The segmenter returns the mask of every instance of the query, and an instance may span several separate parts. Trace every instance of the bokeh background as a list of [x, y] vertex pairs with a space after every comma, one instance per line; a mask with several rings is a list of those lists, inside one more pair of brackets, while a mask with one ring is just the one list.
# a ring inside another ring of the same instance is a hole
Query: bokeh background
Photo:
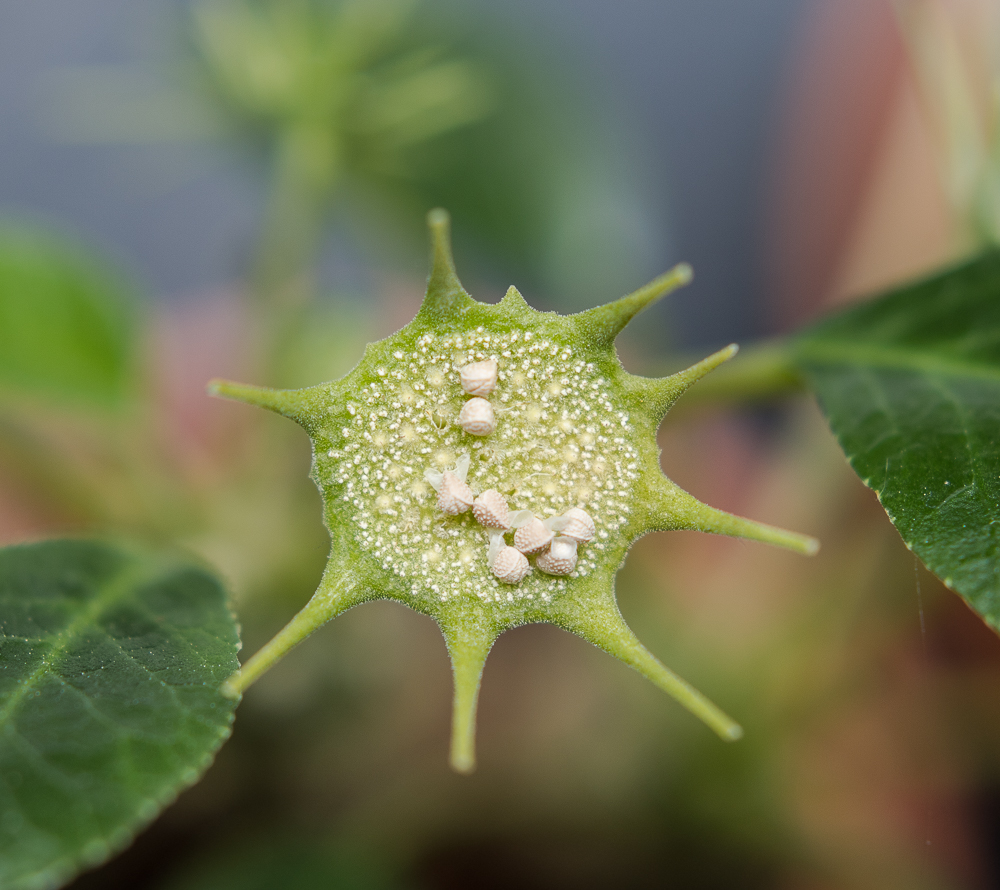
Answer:
[[[343, 374], [368, 342], [403, 325], [418, 307], [426, 271], [425, 210], [439, 204], [451, 209], [459, 274], [474, 297], [494, 301], [514, 282], [535, 307], [573, 311], [623, 295], [681, 259], [695, 266], [695, 280], [622, 338], [623, 361], [635, 373], [661, 373], [734, 340], [749, 346], [789, 332], [836, 305], [892, 286], [997, 240], [996, 76], [1000, 70], [998, 6], [987, 0], [711, 0], [364, 1], [110, 0], [0, 0], [0, 283], [0, 544], [88, 531], [124, 533], [191, 550], [228, 578], [250, 653], [271, 636], [315, 589], [327, 547], [304, 434], [283, 420], [205, 397], [203, 384], [214, 375], [288, 387]], [[637, 675], [553, 627], [524, 627], [501, 638], [483, 675], [477, 773], [466, 779], [446, 767], [451, 682], [443, 644], [434, 624], [392, 603], [366, 604], [318, 632], [248, 693], [216, 765], [121, 856], [72, 884], [76, 888], [664, 888], [1000, 888], [1000, 641], [908, 553], [873, 497], [852, 474], [808, 396], [705, 383], [672, 413], [661, 434], [664, 470], [703, 501], [822, 538], [823, 550], [813, 561], [747, 543], [685, 533], [654, 535], [637, 543], [618, 581], [622, 613], [651, 650], [742, 722], [747, 737], [727, 746]]]

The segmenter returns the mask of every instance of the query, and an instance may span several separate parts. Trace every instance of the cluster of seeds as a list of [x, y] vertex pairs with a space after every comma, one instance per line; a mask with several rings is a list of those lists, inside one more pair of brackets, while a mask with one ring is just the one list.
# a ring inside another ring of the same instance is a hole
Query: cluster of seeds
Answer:
[[493, 433], [496, 427], [496, 420], [493, 408], [486, 398], [495, 389], [498, 377], [498, 363], [494, 358], [467, 364], [459, 369], [460, 379], [463, 390], [474, 397], [465, 403], [458, 417], [458, 424], [467, 433], [478, 436], [487, 436]]
[[[577, 546], [593, 540], [596, 528], [589, 514], [581, 508], [573, 507], [564, 514], [543, 520], [526, 509], [511, 515], [505, 497], [493, 488], [476, 497], [466, 480], [471, 458], [467, 453], [458, 458], [455, 469], [442, 472], [425, 470], [425, 478], [438, 493], [437, 506], [446, 516], [457, 516], [471, 509], [473, 516], [487, 531], [489, 538], [487, 563], [495, 576], [507, 584], [519, 584], [531, 570], [526, 556], [537, 555], [536, 567], [550, 576], [564, 576], [572, 573], [578, 561]], [[513, 546], [506, 545], [504, 535], [513, 530]], [[556, 531], [563, 533], [556, 538]]]
[[[549, 600], [565, 588], [567, 578], [591, 573], [608, 537], [628, 520], [634, 481], [638, 478], [638, 454], [630, 441], [629, 414], [613, 405], [610, 383], [595, 365], [576, 356], [570, 346], [520, 330], [498, 332], [480, 328], [467, 334], [443, 336], [428, 332], [395, 350], [350, 403], [342, 426], [330, 436], [329, 450], [317, 454], [317, 470], [323, 483], [335, 485], [360, 545], [397, 577], [407, 580], [413, 594], [445, 601], [472, 593], [486, 601]], [[592, 519], [591, 542], [584, 552], [573, 553], [582, 539], [573, 537], [574, 509]], [[547, 536], [541, 546], [526, 552], [517, 547], [533, 534]], [[515, 564], [525, 568], [532, 553], [538, 570], [516, 578]], [[508, 547], [503, 536], [513, 530], [514, 546]]]
[[510, 527], [514, 529], [513, 546], [507, 546], [502, 531], [492, 531], [488, 561], [495, 575], [505, 582], [511, 584], [520, 583], [530, 570], [526, 556], [537, 555], [536, 567], [544, 573], [555, 576], [565, 576], [573, 573], [578, 561], [578, 545], [592, 542], [595, 532], [595, 523], [582, 508], [574, 507], [562, 515], [542, 520], [528, 511], [522, 511], [510, 517]]

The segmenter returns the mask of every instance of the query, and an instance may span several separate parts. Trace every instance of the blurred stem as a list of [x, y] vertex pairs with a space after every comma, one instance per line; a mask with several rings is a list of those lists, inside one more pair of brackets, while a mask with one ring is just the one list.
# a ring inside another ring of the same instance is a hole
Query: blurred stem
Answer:
[[283, 131], [277, 143], [274, 174], [266, 217], [255, 257], [251, 293], [263, 319], [268, 338], [265, 348], [265, 371], [269, 379], [281, 380], [289, 351], [295, 348], [302, 331], [304, 314], [316, 296], [316, 267], [324, 220], [340, 176], [336, 140], [329, 130], [314, 122], [294, 123]]
[[334, 137], [322, 127], [306, 123], [290, 125], [281, 135], [277, 145], [274, 176], [266, 217], [254, 264], [252, 292], [257, 301], [280, 317], [293, 308], [305, 305], [313, 299], [315, 286], [315, 266], [324, 216], [339, 177], [339, 165]]
[[705, 404], [750, 402], [770, 399], [804, 390], [804, 382], [794, 362], [791, 346], [786, 337], [762, 342], [743, 349], [733, 360], [719, 367], [688, 390], [674, 410], [683, 409]]

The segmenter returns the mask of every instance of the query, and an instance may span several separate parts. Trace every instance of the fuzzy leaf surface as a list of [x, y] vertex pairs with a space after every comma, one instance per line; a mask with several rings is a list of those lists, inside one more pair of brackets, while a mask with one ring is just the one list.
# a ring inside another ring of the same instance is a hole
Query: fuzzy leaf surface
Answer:
[[991, 251], [966, 263], [824, 320], [796, 340], [796, 355], [847, 458], [864, 483], [872, 488], [905, 542], [944, 583], [957, 592], [995, 629], [1000, 629], [1000, 252]]
[[185, 787], [199, 778], [230, 731], [236, 700], [222, 696], [218, 687], [237, 667], [238, 631], [219, 581], [199, 567], [101, 542], [53, 541], [0, 549], [0, 886], [14, 890], [56, 887], [80, 869], [97, 864], [121, 848]]

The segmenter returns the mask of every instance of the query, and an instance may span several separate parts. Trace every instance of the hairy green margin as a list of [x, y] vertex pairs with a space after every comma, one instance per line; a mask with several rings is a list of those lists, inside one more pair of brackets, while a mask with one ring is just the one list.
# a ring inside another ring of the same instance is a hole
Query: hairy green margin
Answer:
[[[549, 623], [570, 631], [628, 664], [671, 695], [725, 739], [739, 739], [743, 730], [706, 698], [660, 663], [629, 630], [615, 603], [614, 579], [632, 543], [647, 532], [688, 528], [748, 538], [811, 554], [819, 548], [816, 539], [750, 521], [706, 506], [669, 480], [660, 470], [656, 431], [662, 418], [689, 386], [737, 352], [735, 344], [672, 376], [656, 380], [627, 373], [616, 356], [614, 339], [635, 315], [691, 278], [691, 268], [682, 264], [620, 300], [569, 317], [533, 310], [513, 286], [498, 305], [473, 301], [458, 280], [451, 255], [448, 214], [431, 210], [432, 264], [425, 299], [414, 321], [391, 337], [368, 346], [360, 363], [341, 380], [299, 390], [274, 390], [215, 380], [208, 386], [212, 394], [252, 403], [289, 417], [304, 427], [313, 441], [313, 478], [322, 494], [332, 550], [319, 588], [307, 605], [226, 684], [227, 692], [238, 695], [311, 632], [351, 607], [374, 599], [393, 599], [436, 620], [444, 635], [455, 678], [451, 765], [464, 773], [474, 769], [475, 714], [482, 668], [495, 641], [505, 630], [528, 623]], [[519, 585], [501, 584], [487, 564], [488, 535], [469, 513], [446, 517], [424, 479], [426, 470], [445, 471], [466, 453], [470, 459], [468, 482], [475, 492], [498, 489], [514, 510], [529, 510], [544, 519], [581, 506], [595, 519], [594, 541], [582, 546], [576, 571], [561, 578], [533, 569]], [[468, 435], [456, 422], [466, 396], [458, 382], [458, 366], [487, 358], [499, 361], [499, 382], [489, 398], [497, 413], [497, 430], [487, 437]]]

